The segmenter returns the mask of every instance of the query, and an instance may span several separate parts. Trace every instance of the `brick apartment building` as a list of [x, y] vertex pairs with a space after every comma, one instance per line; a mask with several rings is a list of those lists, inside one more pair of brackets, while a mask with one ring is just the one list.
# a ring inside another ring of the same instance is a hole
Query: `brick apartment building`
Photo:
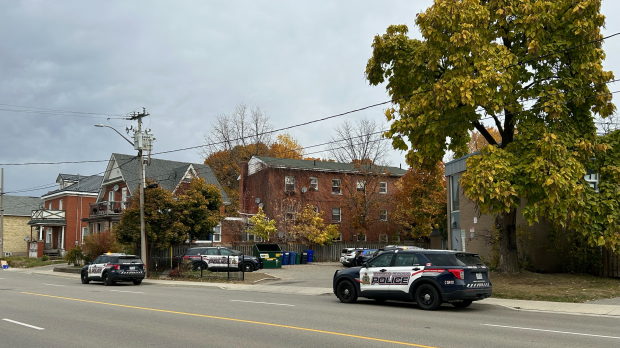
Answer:
[[39, 257], [45, 254], [52, 256], [64, 256], [66, 250], [70, 249], [82, 243], [86, 229], [86, 225], [81, 219], [88, 215], [88, 208], [90, 204], [95, 202], [103, 176], [85, 176], [69, 174], [59, 174], [56, 181], [60, 185], [58, 189], [47, 193], [41, 196], [41, 208], [32, 211], [30, 221], [30, 241], [29, 253], [30, 257]]
[[[139, 187], [140, 179], [138, 158], [134, 155], [112, 154], [95, 200], [86, 208], [88, 213], [83, 217], [83, 222], [88, 225], [87, 233], [97, 233], [112, 229], [120, 220], [124, 209], [128, 207], [133, 196]], [[162, 188], [169, 191], [174, 195], [182, 185], [188, 183], [195, 177], [201, 177], [205, 179], [207, 184], [213, 184], [220, 189], [224, 205], [229, 205], [230, 201], [208, 165], [159, 159], [151, 159], [150, 164], [145, 167], [145, 178], [157, 184]], [[218, 226], [213, 233], [198, 237], [198, 242], [220, 242], [220, 230]], [[136, 195], [136, 199], [140, 198]]]
[[[296, 213], [301, 211], [306, 205], [311, 205], [319, 212], [324, 212], [325, 223], [339, 224], [340, 240], [353, 241], [400, 241], [400, 228], [390, 219], [394, 209], [392, 199], [396, 181], [405, 174], [406, 170], [393, 167], [363, 166], [351, 164], [313, 160], [298, 160], [255, 156], [241, 165], [240, 186], [240, 205], [239, 210], [242, 216], [247, 217], [257, 213], [260, 206], [269, 218], [275, 219], [280, 238], [286, 239], [286, 232]], [[361, 191], [371, 203], [367, 215], [371, 222], [367, 230], [356, 231], [351, 222], [357, 215], [350, 198]], [[249, 235], [245, 238], [252, 240], [253, 236]]]
[[32, 211], [38, 209], [42, 200], [38, 197], [15, 196], [9, 195], [4, 195], [3, 207], [4, 211], [3, 232], [3, 252], [6, 254], [1, 256], [26, 256], [28, 248], [27, 244], [25, 240], [30, 237], [30, 227], [27, 225], [31, 218]]

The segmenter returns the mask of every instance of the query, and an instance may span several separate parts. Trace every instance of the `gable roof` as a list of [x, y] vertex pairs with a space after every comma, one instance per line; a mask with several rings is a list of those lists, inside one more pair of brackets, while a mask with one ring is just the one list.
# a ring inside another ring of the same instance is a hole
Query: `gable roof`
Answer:
[[53, 195], [64, 192], [90, 193], [98, 193], [104, 176], [95, 175], [91, 176], [86, 176], [76, 175], [75, 177], [77, 182], [71, 185], [64, 188], [51, 191], [41, 196], [41, 199]]
[[[257, 159], [268, 167], [277, 168], [286, 168], [302, 170], [309, 170], [331, 172], [357, 173], [360, 171], [357, 165], [350, 163], [331, 162], [314, 160], [287, 159], [262, 156], [253, 156], [252, 159]], [[364, 166], [374, 171], [376, 167], [378, 172], [389, 172], [390, 176], [402, 176], [406, 174], [407, 170], [395, 167], [383, 166]]]
[[76, 182], [82, 178], [86, 177], [85, 176], [77, 174], [78, 175], [72, 174], [66, 174], [60, 173], [58, 176], [56, 181], [57, 183], [61, 181], [67, 181]]
[[4, 195], [3, 199], [4, 213], [5, 216], [26, 216], [30, 217], [32, 210], [37, 210], [42, 202], [39, 197], [17, 196]]
[[[207, 184], [212, 184], [219, 188], [221, 193], [224, 204], [230, 204], [230, 201], [211, 169], [209, 165], [151, 158], [151, 164], [145, 167], [145, 175], [148, 180], [153, 180], [159, 184], [163, 189], [173, 192], [178, 185], [183, 179], [188, 170], [192, 169], [195, 170], [199, 177], [204, 178]], [[120, 178], [125, 182], [130, 192], [134, 192], [138, 187], [140, 181], [140, 177], [138, 172], [139, 162], [137, 156], [113, 153], [108, 166], [107, 174], [104, 178], [102, 185]], [[112, 168], [116, 168], [118, 165], [118, 170], [113, 173]]]

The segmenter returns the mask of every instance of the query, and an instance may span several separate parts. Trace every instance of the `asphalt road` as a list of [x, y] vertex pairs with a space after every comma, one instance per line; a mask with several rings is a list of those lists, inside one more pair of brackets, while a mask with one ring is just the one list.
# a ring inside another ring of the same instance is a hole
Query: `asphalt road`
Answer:
[[199, 288], [121, 285], [105, 287], [99, 283], [80, 285], [79, 280], [6, 271], [0, 273], [0, 347], [174, 347], [189, 346], [212, 347], [386, 347], [402, 345], [436, 347], [607, 347], [620, 346], [619, 319], [590, 316], [564, 315], [516, 311], [480, 303], [465, 309], [457, 309], [445, 304], [436, 312], [421, 311], [413, 304], [390, 302], [383, 304], [362, 300], [355, 304], [342, 304], [333, 296], [306, 296], [219, 290], [215, 288]]

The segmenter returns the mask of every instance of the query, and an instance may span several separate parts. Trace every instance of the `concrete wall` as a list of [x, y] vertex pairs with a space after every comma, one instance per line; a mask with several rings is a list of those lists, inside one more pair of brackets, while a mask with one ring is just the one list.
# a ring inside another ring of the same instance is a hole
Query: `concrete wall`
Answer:
[[15, 216], [8, 216], [4, 215], [4, 229], [3, 234], [4, 238], [3, 243], [3, 248], [4, 252], [9, 252], [13, 253], [13, 256], [27, 256], [27, 245], [23, 238], [30, 237], [30, 226], [26, 224], [32, 219], [28, 216], [27, 217]]

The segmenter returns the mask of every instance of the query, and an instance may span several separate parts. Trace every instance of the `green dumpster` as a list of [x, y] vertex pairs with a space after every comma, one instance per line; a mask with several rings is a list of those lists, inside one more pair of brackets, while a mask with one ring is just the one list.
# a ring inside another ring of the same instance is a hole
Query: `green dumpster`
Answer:
[[279, 244], [262, 243], [258, 243], [253, 246], [253, 255], [261, 259], [263, 263], [263, 268], [267, 269], [268, 268], [282, 268], [282, 251], [278, 245]]

